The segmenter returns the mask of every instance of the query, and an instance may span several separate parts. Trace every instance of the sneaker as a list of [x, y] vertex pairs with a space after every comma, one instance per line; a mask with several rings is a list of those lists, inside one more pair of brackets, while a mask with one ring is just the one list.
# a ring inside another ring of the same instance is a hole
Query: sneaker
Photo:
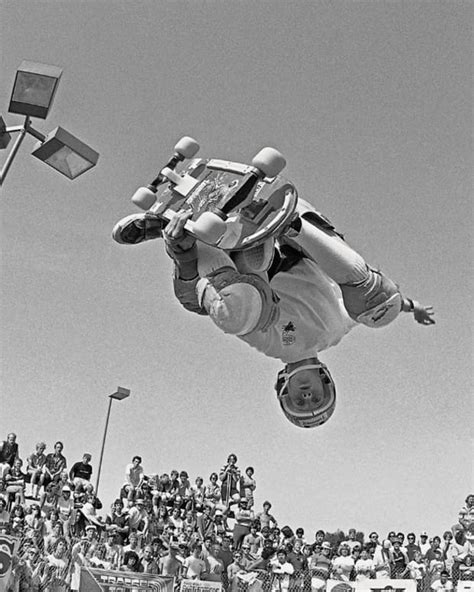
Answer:
[[268, 270], [272, 262], [274, 254], [274, 239], [267, 239], [264, 243], [243, 251], [240, 251], [235, 254], [234, 261], [237, 268], [240, 273], [261, 273]]
[[159, 217], [149, 213], [141, 213], [127, 216], [119, 221], [114, 227], [112, 234], [113, 239], [120, 244], [137, 244], [149, 240], [160, 238], [162, 237], [162, 231], [165, 224]]

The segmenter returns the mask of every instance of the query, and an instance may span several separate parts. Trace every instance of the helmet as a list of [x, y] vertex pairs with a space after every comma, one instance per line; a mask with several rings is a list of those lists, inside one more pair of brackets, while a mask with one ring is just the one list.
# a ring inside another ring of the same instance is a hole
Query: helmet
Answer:
[[[336, 392], [334, 383], [330, 373], [326, 366], [318, 361], [313, 362], [296, 367], [290, 373], [288, 365], [283, 370], [278, 373], [277, 383], [275, 386], [279, 403], [283, 412], [288, 420], [296, 426], [304, 428], [310, 428], [319, 426], [323, 424], [330, 418], [334, 411], [336, 402]], [[320, 380], [322, 395], [310, 408], [310, 402], [311, 392], [307, 392], [302, 393], [303, 400], [307, 401], [305, 407], [300, 409], [295, 404], [290, 397], [288, 391], [288, 384], [291, 377], [303, 370], [311, 370], [309, 369], [317, 370]]]

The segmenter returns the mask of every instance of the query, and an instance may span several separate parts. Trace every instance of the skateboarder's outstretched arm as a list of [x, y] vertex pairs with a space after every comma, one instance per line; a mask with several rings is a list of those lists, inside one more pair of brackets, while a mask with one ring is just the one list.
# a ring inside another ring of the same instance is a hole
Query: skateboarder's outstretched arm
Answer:
[[430, 305], [421, 305], [418, 301], [403, 297], [402, 304], [402, 312], [412, 312], [414, 316], [416, 322], [424, 325], [428, 325], [435, 324], [435, 320], [433, 319], [434, 311], [433, 307]]

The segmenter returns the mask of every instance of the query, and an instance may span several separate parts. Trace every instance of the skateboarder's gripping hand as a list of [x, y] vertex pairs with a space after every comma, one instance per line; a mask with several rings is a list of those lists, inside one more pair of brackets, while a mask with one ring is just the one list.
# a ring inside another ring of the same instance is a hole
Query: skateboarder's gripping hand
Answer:
[[179, 255], [191, 250], [195, 245], [196, 239], [184, 231], [185, 223], [192, 217], [192, 211], [182, 211], [177, 212], [169, 222], [164, 230], [163, 235], [168, 249], [171, 250], [174, 255]]

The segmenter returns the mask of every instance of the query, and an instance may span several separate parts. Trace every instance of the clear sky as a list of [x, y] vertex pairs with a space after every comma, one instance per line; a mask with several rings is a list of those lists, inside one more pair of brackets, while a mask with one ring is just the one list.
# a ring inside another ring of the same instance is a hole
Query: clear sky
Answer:
[[[220, 468], [231, 451], [237, 453], [239, 467], [255, 466], [257, 507], [268, 498], [281, 525], [304, 526], [312, 537], [315, 529], [410, 530], [440, 534], [454, 522], [467, 494], [473, 490], [472, 405], [472, 2], [449, 1], [334, 1], [280, 0], [82, 1], [0, 0], [0, 106], [9, 125], [21, 123], [21, 117], [6, 114], [15, 71], [23, 59], [61, 66], [64, 71], [50, 116], [34, 123], [43, 134], [60, 124], [101, 153], [98, 166], [72, 183], [30, 155], [35, 139], [26, 138], [1, 191], [1, 352], [0, 437], [15, 430], [24, 458], [42, 438], [51, 450], [55, 440], [63, 440], [69, 466], [90, 451], [96, 472], [110, 393], [119, 385], [132, 389], [130, 399], [113, 403], [99, 492], [107, 509], [123, 483], [124, 467], [138, 453], [147, 473], [186, 469], [192, 478]], [[151, 181], [181, 135], [191, 135], [201, 143], [201, 155], [247, 162], [265, 144], [278, 148], [287, 158], [286, 176], [293, 180], [302, 196], [326, 214], [364, 256], [398, 282], [406, 294], [436, 308], [436, 327], [420, 327], [407, 315], [380, 332], [358, 327], [336, 348], [321, 354], [336, 380], [338, 400], [335, 416], [320, 429], [303, 431], [288, 424], [279, 410], [272, 386], [280, 365], [217, 330], [209, 320], [183, 311], [171, 293], [171, 264], [158, 241], [128, 248], [115, 244], [109, 236], [115, 221], [136, 209], [128, 200], [138, 186]]]

